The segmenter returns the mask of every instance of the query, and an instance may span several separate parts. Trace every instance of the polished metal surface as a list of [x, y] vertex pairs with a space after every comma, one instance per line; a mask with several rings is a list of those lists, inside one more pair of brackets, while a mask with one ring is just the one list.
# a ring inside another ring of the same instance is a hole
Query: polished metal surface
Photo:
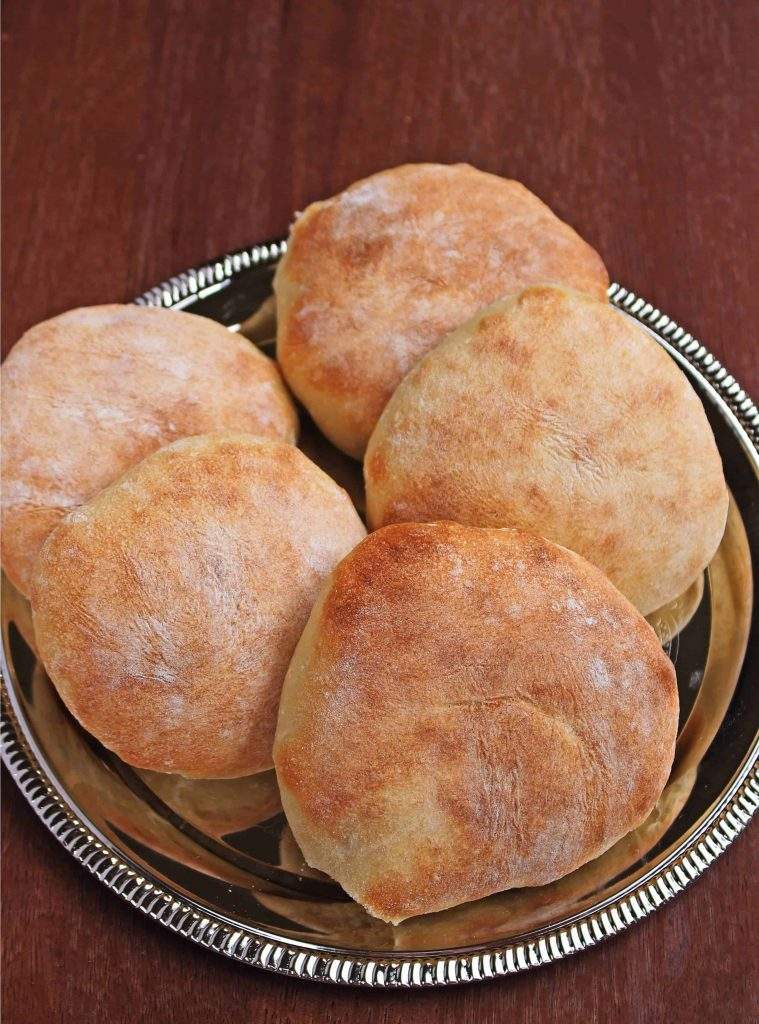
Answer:
[[[165, 926], [234, 959], [288, 975], [357, 985], [414, 987], [452, 984], [512, 973], [556, 960], [617, 933], [673, 897], [723, 852], [759, 806], [759, 633], [753, 612], [753, 592], [759, 558], [759, 415], [749, 397], [701, 344], [661, 313], [623, 288], [613, 284], [609, 301], [645, 326], [681, 366], [704, 401], [721, 453], [732, 498], [725, 538], [703, 578], [651, 619], [677, 668], [682, 720], [670, 783], [649, 820], [598, 859], [550, 886], [508, 892], [393, 927], [371, 918], [329, 879], [307, 868], [283, 818], [273, 771], [239, 780], [202, 782], [131, 769], [80, 729], [62, 705], [36, 657], [29, 605], [3, 580], [3, 761], [43, 822], [84, 866], [123, 898]], [[276, 242], [243, 250], [169, 280], [136, 300], [140, 303], [180, 308], [210, 316], [265, 347], [272, 336], [271, 275], [285, 244]], [[325, 442], [305, 419], [301, 446], [348, 490], [361, 509], [363, 498], [359, 466]]]

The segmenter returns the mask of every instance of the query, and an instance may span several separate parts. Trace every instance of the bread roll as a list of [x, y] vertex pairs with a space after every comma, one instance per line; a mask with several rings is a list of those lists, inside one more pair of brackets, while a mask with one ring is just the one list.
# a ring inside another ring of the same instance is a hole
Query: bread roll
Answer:
[[280, 690], [287, 666], [322, 581], [339, 561], [366, 533], [346, 494], [297, 449], [287, 444], [238, 434], [222, 433], [181, 440], [152, 454], [89, 503], [69, 514], [47, 539], [38, 559], [32, 590], [32, 611], [40, 656], [67, 707], [87, 730], [125, 761], [138, 767], [202, 778], [237, 778], [272, 766], [271, 752]]
[[235, 429], [293, 443], [297, 435], [297, 415], [275, 364], [248, 342], [208, 319], [182, 312], [147, 307], [110, 305], [73, 310], [33, 327], [15, 344], [2, 369], [2, 563], [9, 578], [28, 596], [34, 562], [43, 540], [65, 514], [96, 494], [151, 451], [178, 438], [223, 429]]
[[404, 375], [421, 356], [481, 307], [528, 284], [549, 280], [567, 284], [604, 299], [609, 279], [599, 255], [521, 184], [462, 165], [418, 164], [393, 168], [354, 184], [338, 196], [309, 206], [295, 222], [274, 282], [277, 299], [277, 357], [287, 381], [329, 439], [348, 454], [360, 459], [379, 414]]
[[473, 900], [503, 889], [547, 884], [602, 853], [647, 817], [664, 787], [672, 762], [679, 714], [675, 674], [651, 627], [599, 571], [575, 554], [527, 532], [438, 523], [393, 525], [372, 534], [339, 564], [324, 587], [296, 649], [283, 688], [273, 756], [283, 805], [291, 829], [309, 865], [332, 876], [373, 915], [392, 923]]
[[365, 469], [368, 521], [374, 528], [394, 522], [448, 520], [488, 527], [512, 526], [531, 530], [577, 552], [603, 570], [644, 615], [653, 612], [686, 590], [715, 554], [724, 530], [729, 500], [719, 454], [700, 400], [670, 356], [639, 326], [604, 302], [556, 286], [535, 286], [484, 310], [455, 332], [408, 374], [383, 413], [366, 452]]

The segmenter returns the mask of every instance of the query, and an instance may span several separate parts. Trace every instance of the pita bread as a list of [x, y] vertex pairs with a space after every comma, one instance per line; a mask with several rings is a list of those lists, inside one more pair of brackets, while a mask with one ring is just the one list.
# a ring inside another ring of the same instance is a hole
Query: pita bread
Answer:
[[91, 502], [69, 514], [49, 536], [38, 559], [31, 599], [38, 650], [50, 677], [68, 708], [83, 726], [124, 761], [137, 767], [200, 778], [235, 778], [269, 768], [281, 685], [291, 656], [323, 579], [366, 532], [346, 494], [292, 445], [225, 432], [182, 440], [155, 452]]
[[439, 523], [394, 525], [373, 533], [341, 562], [325, 585], [295, 652], [283, 688], [274, 751], [283, 808], [298, 845], [310, 866], [328, 874], [372, 914], [391, 923], [474, 900], [503, 889], [548, 884], [597, 856], [647, 818], [663, 789], [672, 763], [678, 718], [675, 672], [651, 627], [599, 571], [575, 554], [529, 533]]
[[365, 471], [368, 522], [374, 528], [394, 522], [448, 519], [472, 525], [527, 528], [573, 550], [599, 567], [644, 615], [657, 610], [687, 589], [710, 561], [723, 535], [729, 498], [717, 448], [699, 397], [671, 358], [642, 328], [604, 302], [555, 286], [536, 286], [487, 308], [455, 332], [408, 374], [383, 413], [366, 452]]

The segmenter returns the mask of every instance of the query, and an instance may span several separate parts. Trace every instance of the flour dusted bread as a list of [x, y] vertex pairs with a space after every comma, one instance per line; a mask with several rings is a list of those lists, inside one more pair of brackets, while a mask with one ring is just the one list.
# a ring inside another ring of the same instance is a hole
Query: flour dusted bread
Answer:
[[202, 778], [240, 777], [270, 767], [278, 700], [286, 668], [323, 579], [366, 532], [346, 494], [292, 445], [238, 434], [223, 433], [181, 440], [154, 453], [90, 502], [67, 516], [48, 538], [38, 558], [31, 599], [39, 653], [64, 702], [84, 727], [127, 762], [138, 767]]
[[275, 279], [277, 302], [277, 357], [287, 381], [329, 439], [346, 453], [360, 458], [381, 411], [405, 373], [426, 352], [481, 307], [528, 284], [549, 280], [566, 284], [604, 299], [609, 278], [598, 254], [521, 184], [462, 165], [419, 164], [397, 167], [361, 180], [336, 197], [310, 205], [295, 223]]
[[339, 564], [323, 589], [297, 647], [283, 687], [274, 752], [283, 806], [295, 837], [309, 865], [332, 876], [371, 913], [390, 922], [450, 907], [503, 889], [547, 884], [600, 854], [647, 817], [665, 785], [672, 762], [679, 714], [675, 674], [651, 627], [601, 573], [577, 555], [527, 532], [440, 524], [399, 524], [372, 533]]
[[643, 329], [605, 303], [564, 288], [537, 285], [483, 310], [449, 337], [408, 374], [383, 413], [368, 447], [365, 463], [368, 520], [373, 528], [397, 521], [449, 519], [478, 526], [527, 528], [579, 553], [602, 570], [645, 615], [658, 609], [690, 587], [716, 551], [725, 527], [728, 497], [719, 454], [701, 402], [678, 366]]
[[33, 327], [15, 345], [2, 368], [2, 562], [7, 575], [28, 596], [35, 557], [46, 536], [66, 512], [94, 496], [151, 451], [178, 438], [223, 429], [235, 429], [293, 443], [297, 434], [297, 415], [275, 364], [248, 342], [208, 319], [182, 312], [133, 306], [108, 305], [73, 310]]

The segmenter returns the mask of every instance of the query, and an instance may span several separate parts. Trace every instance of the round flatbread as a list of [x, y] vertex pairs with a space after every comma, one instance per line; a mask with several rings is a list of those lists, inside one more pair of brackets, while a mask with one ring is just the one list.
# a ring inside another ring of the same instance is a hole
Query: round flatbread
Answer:
[[151, 451], [178, 438], [229, 428], [294, 443], [297, 436], [297, 415], [274, 362], [246, 341], [210, 320], [187, 313], [128, 305], [110, 305], [73, 310], [33, 327], [14, 346], [2, 368], [2, 564], [9, 578], [28, 596], [35, 558], [46, 536], [68, 511], [87, 501]]
[[151, 455], [89, 503], [69, 514], [47, 539], [38, 560], [30, 598], [39, 653], [64, 702], [81, 724], [127, 763], [143, 768], [201, 778], [236, 778], [271, 767], [273, 737], [281, 686], [287, 666], [321, 584], [337, 563], [366, 533], [346, 494], [294, 446], [244, 435], [222, 433], [178, 441]]
[[529, 533], [439, 523], [394, 525], [373, 533], [339, 564], [325, 586], [296, 649], [283, 688], [274, 752], [283, 809], [308, 864], [330, 875], [375, 916], [392, 923], [473, 900], [506, 888], [547, 884], [597, 856], [647, 817], [663, 789], [672, 763], [678, 718], [678, 700], [674, 669], [651, 627], [601, 573], [575, 554]]
[[393, 522], [447, 519], [479, 526], [527, 528], [577, 552], [597, 566], [646, 615], [680, 595], [709, 563], [724, 532], [729, 499], [719, 453], [700, 400], [671, 357], [639, 326], [604, 302], [556, 286], [536, 286], [487, 308], [455, 332], [408, 374], [383, 413], [366, 453], [365, 470], [368, 520], [374, 528]]
[[604, 299], [609, 279], [599, 255], [522, 184], [462, 165], [419, 164], [396, 167], [358, 182], [338, 196], [312, 205], [296, 220], [274, 282], [277, 299], [277, 357], [287, 381], [330, 441], [347, 453], [360, 459], [379, 415], [401, 379], [418, 359], [481, 307], [524, 286], [548, 280], [566, 284]]

